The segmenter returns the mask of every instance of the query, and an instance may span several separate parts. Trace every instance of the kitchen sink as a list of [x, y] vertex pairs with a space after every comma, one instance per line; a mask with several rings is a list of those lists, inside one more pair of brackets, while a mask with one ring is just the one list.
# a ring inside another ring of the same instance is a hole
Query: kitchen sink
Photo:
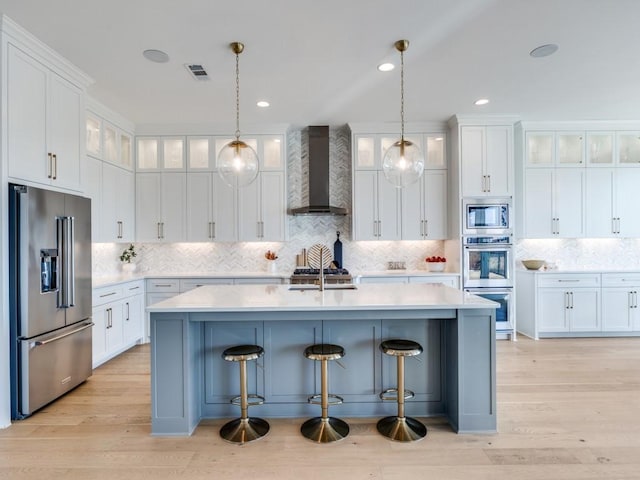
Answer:
[[[327, 290], [357, 290], [357, 285], [349, 283], [343, 284], [325, 284], [324, 289]], [[292, 284], [288, 286], [288, 290], [295, 290], [299, 291], [312, 290], [319, 291], [319, 285], [313, 284]]]

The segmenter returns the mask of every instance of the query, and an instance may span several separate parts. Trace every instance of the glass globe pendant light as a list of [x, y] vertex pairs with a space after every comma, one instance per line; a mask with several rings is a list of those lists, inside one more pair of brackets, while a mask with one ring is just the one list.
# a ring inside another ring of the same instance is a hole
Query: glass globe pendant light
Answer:
[[254, 149], [240, 139], [239, 116], [239, 106], [240, 102], [239, 97], [240, 90], [239, 85], [239, 54], [243, 52], [244, 48], [243, 44], [239, 42], [234, 42], [229, 45], [236, 56], [236, 124], [235, 139], [224, 146], [220, 151], [217, 158], [217, 167], [219, 175], [226, 184], [232, 187], [243, 187], [252, 183], [257, 177], [259, 170], [259, 161], [258, 156]]
[[394, 45], [396, 49], [400, 52], [401, 62], [401, 138], [388, 148], [383, 157], [383, 171], [385, 176], [388, 181], [397, 187], [400, 188], [413, 184], [421, 177], [424, 169], [424, 158], [418, 146], [414, 143], [404, 138], [404, 51], [406, 51], [409, 45], [409, 40], [398, 40]]

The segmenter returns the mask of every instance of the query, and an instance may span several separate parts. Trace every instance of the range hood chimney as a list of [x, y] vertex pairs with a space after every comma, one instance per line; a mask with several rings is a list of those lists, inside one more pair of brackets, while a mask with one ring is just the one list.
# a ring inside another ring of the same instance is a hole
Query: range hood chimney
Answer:
[[347, 215], [346, 208], [331, 206], [329, 200], [329, 166], [330, 162], [329, 153], [329, 126], [308, 126], [309, 175], [309, 206], [291, 209], [291, 215]]

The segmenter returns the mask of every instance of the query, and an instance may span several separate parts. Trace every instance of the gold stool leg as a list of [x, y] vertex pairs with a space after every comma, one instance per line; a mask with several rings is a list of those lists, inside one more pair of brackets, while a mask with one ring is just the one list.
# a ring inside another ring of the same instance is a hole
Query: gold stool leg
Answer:
[[426, 436], [427, 430], [425, 426], [420, 422], [410, 417], [405, 417], [405, 383], [404, 372], [405, 360], [404, 356], [397, 356], [397, 396], [398, 412], [397, 416], [391, 416], [381, 419], [377, 424], [377, 429], [379, 433], [393, 440], [404, 442], [420, 440]]
[[220, 434], [223, 439], [233, 443], [243, 443], [258, 439], [264, 436], [268, 433], [270, 426], [265, 420], [256, 417], [252, 418], [248, 417], [247, 371], [246, 360], [239, 361], [240, 371], [240, 386], [241, 408], [241, 417], [233, 420], [225, 424], [220, 430]]
[[318, 443], [328, 443], [340, 440], [347, 436], [349, 432], [349, 427], [347, 423], [340, 419], [328, 416], [328, 360], [324, 359], [321, 362], [321, 417], [315, 417], [305, 421], [301, 427], [301, 434], [308, 439]]

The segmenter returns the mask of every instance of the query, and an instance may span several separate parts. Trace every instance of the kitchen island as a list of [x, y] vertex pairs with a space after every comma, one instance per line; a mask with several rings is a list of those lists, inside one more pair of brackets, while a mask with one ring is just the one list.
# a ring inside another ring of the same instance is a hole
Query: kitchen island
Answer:
[[228, 400], [239, 393], [237, 366], [221, 359], [222, 350], [232, 345], [255, 344], [264, 346], [265, 356], [248, 366], [249, 391], [266, 397], [265, 405], [251, 407], [251, 415], [265, 417], [307, 417], [317, 415], [317, 406], [307, 404], [307, 396], [319, 392], [319, 367], [303, 357], [303, 350], [310, 344], [323, 342], [343, 345], [346, 353], [341, 366], [332, 361], [329, 390], [344, 398], [345, 403], [333, 409], [334, 415], [342, 417], [356, 416], [379, 417], [395, 414], [396, 403], [380, 401], [378, 394], [384, 389], [395, 386], [395, 359], [382, 354], [378, 346], [383, 339], [406, 338], [422, 343], [424, 354], [406, 363], [406, 387], [416, 393], [406, 404], [407, 414], [413, 416], [445, 416], [456, 432], [496, 432], [495, 303], [440, 284], [372, 284], [349, 288], [297, 290], [288, 285], [226, 285], [204, 286], [147, 307], [151, 317], [152, 435], [190, 435], [203, 418], [236, 417], [239, 412]]

